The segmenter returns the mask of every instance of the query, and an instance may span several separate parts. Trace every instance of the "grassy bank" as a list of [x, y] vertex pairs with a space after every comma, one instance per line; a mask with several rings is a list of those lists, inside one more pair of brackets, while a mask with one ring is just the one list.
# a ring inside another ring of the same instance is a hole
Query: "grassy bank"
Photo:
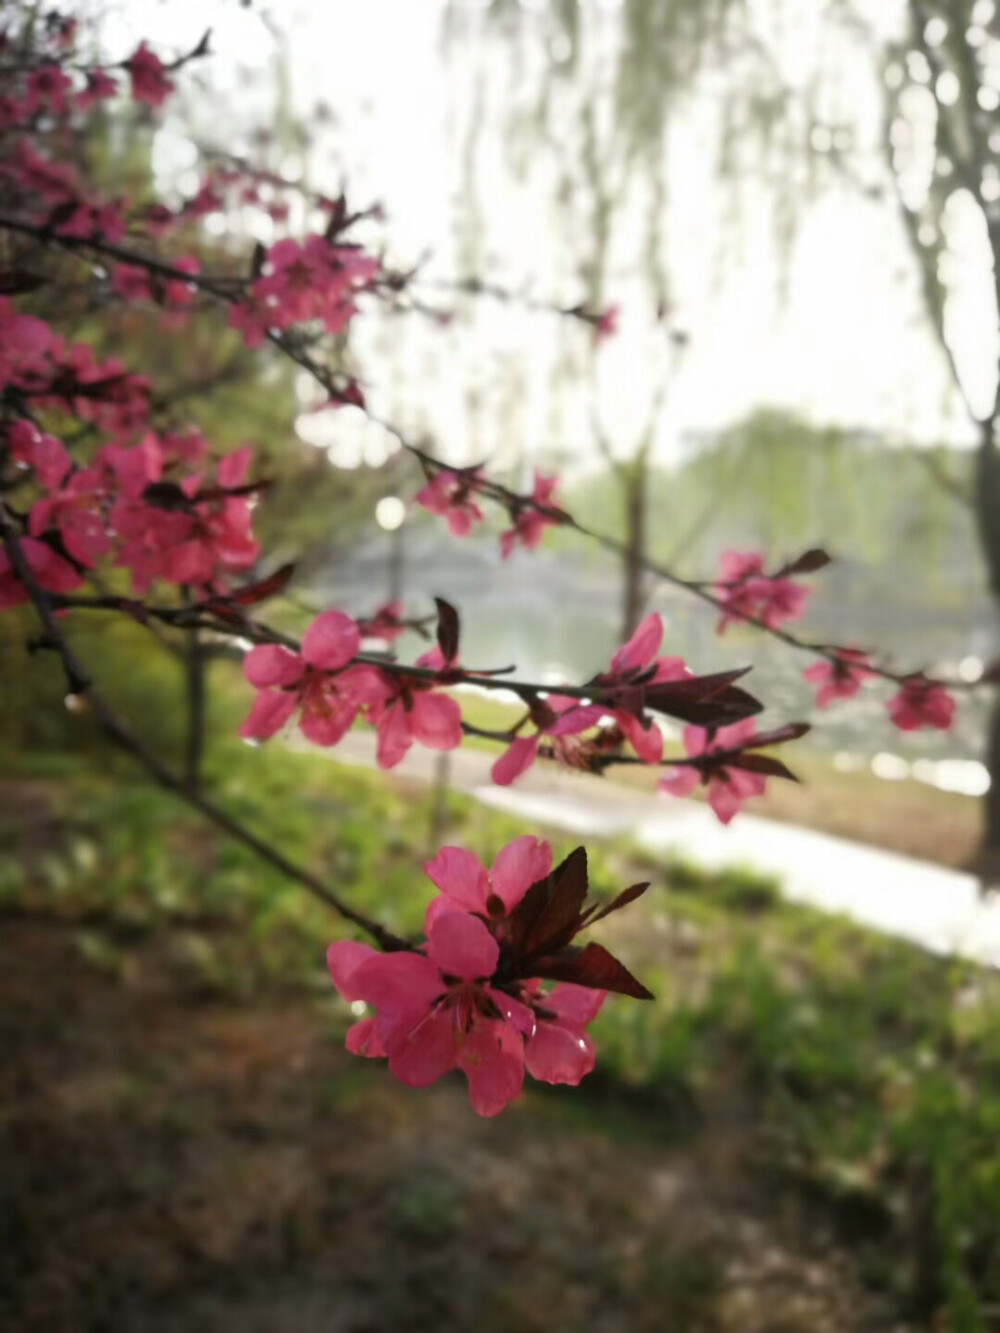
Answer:
[[[579, 1092], [533, 1092], [526, 1102], [532, 1123], [549, 1115], [620, 1144], [623, 1164], [635, 1156], [630, 1139], [656, 1143], [666, 1135], [685, 1164], [710, 1162], [780, 1230], [783, 1215], [815, 1216], [830, 1255], [847, 1252], [864, 1293], [904, 1318], [942, 1317], [955, 1330], [995, 1328], [1000, 1299], [1000, 989], [997, 978], [779, 901], [774, 885], [740, 872], [706, 875], [679, 864], [639, 863], [628, 848], [612, 845], [594, 854], [594, 886], [605, 892], [640, 875], [654, 883], [642, 905], [607, 922], [608, 936], [658, 995], [654, 1005], [611, 1000], [595, 1027], [600, 1068]], [[158, 793], [112, 773], [98, 780], [76, 760], [48, 758], [1, 779], [0, 907], [9, 923], [50, 922], [84, 973], [127, 992], [148, 954], [164, 985], [209, 1006], [316, 1005], [329, 1032], [341, 1035], [350, 1017], [324, 977], [323, 948], [340, 929], [325, 911]], [[305, 756], [233, 746], [216, 750], [211, 781], [221, 798], [250, 825], [331, 881], [345, 897], [405, 931], [419, 926], [429, 887], [414, 866], [430, 849], [430, 809], [420, 789]], [[489, 855], [522, 827], [453, 797], [448, 838]], [[365, 1089], [387, 1087], [385, 1071], [338, 1058], [335, 1102], [361, 1079]], [[697, 1310], [720, 1309], [726, 1284], [715, 1270]], [[405, 1206], [432, 1228], [441, 1202], [420, 1197]], [[406, 1093], [401, 1104], [418, 1117], [425, 1094]], [[606, 1173], [629, 1169], [610, 1155]]]

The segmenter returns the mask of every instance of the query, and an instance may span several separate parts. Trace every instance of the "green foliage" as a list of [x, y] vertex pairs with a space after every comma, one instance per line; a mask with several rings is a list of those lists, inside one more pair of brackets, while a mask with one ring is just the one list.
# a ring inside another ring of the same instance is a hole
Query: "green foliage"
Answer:
[[[764, 409], [693, 452], [676, 470], [649, 472], [650, 554], [701, 576], [714, 568], [720, 548], [761, 545], [778, 560], [816, 543], [828, 547], [847, 576], [862, 563], [867, 594], [891, 589], [893, 603], [953, 600], [981, 584], [980, 557], [967, 512], [928, 475], [928, 463], [960, 483], [967, 461], [946, 449], [923, 451], [887, 448], [885, 441], [834, 428], [816, 429], [797, 417]], [[567, 501], [581, 522], [625, 536], [607, 505], [607, 479], [602, 472], [577, 485]], [[899, 569], [906, 569], [905, 583], [899, 583]]]

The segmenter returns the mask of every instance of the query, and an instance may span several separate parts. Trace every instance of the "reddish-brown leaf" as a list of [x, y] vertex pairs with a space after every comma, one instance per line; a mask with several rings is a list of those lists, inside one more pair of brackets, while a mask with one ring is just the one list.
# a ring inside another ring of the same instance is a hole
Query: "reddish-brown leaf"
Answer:
[[578, 926], [582, 907], [588, 890], [586, 849], [578, 847], [544, 879], [531, 886], [511, 913], [512, 943], [517, 953], [524, 958], [554, 951], [568, 943]]
[[763, 705], [754, 697], [734, 684], [749, 668], [741, 669], [648, 686], [644, 689], [646, 706], [654, 710], [703, 727], [723, 726], [761, 712]]
[[581, 949], [569, 947], [538, 961], [531, 974], [542, 979], [560, 981], [610, 991], [639, 999], [650, 1000], [655, 997], [623, 964], [599, 944], [589, 943]]
[[445, 662], [451, 664], [456, 660], [459, 652], [460, 628], [460, 618], [456, 609], [444, 599], [435, 596], [434, 600], [438, 611], [437, 630], [437, 642]]
[[811, 548], [795, 559], [779, 569], [772, 577], [777, 578], [784, 578], [799, 574], [807, 574], [816, 572], [830, 564], [833, 560], [828, 553], [821, 548]]
[[584, 915], [587, 924], [591, 925], [626, 906], [640, 897], [650, 887], [648, 882], [633, 884], [621, 892], [609, 903], [603, 906], [597, 904]]

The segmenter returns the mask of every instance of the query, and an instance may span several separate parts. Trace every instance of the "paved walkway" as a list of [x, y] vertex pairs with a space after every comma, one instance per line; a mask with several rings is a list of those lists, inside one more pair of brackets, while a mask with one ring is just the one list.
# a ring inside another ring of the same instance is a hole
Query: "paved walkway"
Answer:
[[[583, 837], [626, 836], [650, 852], [678, 854], [710, 868], [736, 863], [775, 876], [787, 899], [839, 914], [942, 954], [956, 954], [1000, 967], [1000, 898], [982, 899], [976, 877], [792, 825], [742, 814], [726, 829], [698, 802], [649, 795], [602, 779], [539, 763], [512, 788], [495, 787], [488, 778], [493, 755], [465, 747], [446, 756], [451, 786], [494, 808]], [[355, 731], [346, 736], [331, 757], [350, 763], [374, 766], [374, 735]], [[415, 746], [396, 772], [431, 782], [441, 757]]]

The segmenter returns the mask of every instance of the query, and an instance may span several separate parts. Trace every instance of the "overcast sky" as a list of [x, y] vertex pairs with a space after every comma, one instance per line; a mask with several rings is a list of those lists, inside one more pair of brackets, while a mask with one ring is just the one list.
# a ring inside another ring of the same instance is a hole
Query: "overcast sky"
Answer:
[[[972, 439], [926, 325], [895, 208], [863, 201], [847, 186], [826, 196], [804, 220], [791, 258], [787, 294], [780, 298], [763, 202], [747, 204], [741, 255], [731, 261], [720, 285], [705, 236], [717, 200], [694, 132], [685, 157], [684, 134], [675, 150], [690, 204], [673, 219], [672, 244], [684, 257], [679, 296], [692, 341], [683, 368], [672, 382], [661, 438], [662, 457], [688, 432], [714, 430], [765, 404], [787, 406], [820, 423], [836, 422], [924, 442]], [[285, 0], [271, 8], [287, 40], [285, 55], [292, 106], [303, 117], [322, 99], [338, 116], [308, 168], [317, 184], [335, 183], [333, 160], [349, 162], [352, 199], [386, 203], [394, 253], [403, 260], [433, 249], [438, 272], [457, 271], [450, 238], [462, 181], [463, 132], [473, 98], [500, 79], [489, 50], [446, 64], [441, 50], [441, 3], [433, 0]], [[566, 360], [568, 334], [543, 317], [488, 310], [475, 322], [475, 337], [429, 329], [394, 354], [393, 371], [412, 381], [443, 356], [452, 382], [437, 381], [431, 424], [457, 456], [469, 452], [469, 385], [502, 421], [484, 426], [476, 447], [514, 438], [528, 454], [557, 437], [588, 455], [592, 406], [626, 449], [642, 425], [663, 363], [634, 279], [622, 272], [619, 288], [607, 294], [622, 307], [621, 333], [599, 353], [597, 398], [552, 389], [553, 369]], [[230, 142], [236, 126], [266, 119], [271, 82], [251, 90], [246, 74], [275, 68], [276, 40], [259, 16], [228, 0], [130, 0], [110, 10], [106, 32], [113, 51], [127, 47], [140, 35], [174, 50], [193, 43], [210, 22], [216, 55], [199, 73], [212, 89], [214, 119]], [[477, 176], [490, 223], [490, 246], [505, 280], [533, 279], [540, 295], [557, 279], [559, 238], [548, 211], [550, 182], [542, 168], [518, 184], [505, 167], [504, 125], [486, 118]], [[958, 215], [958, 291], [950, 326], [971, 394], [981, 400], [990, 391], [993, 361], [987, 284], [983, 282], [981, 244], [972, 221]], [[168, 127], [157, 161], [175, 168], [184, 162], [175, 125]], [[585, 330], [580, 330], [579, 365], [589, 365]], [[503, 390], [489, 387], [498, 364], [505, 378]]]

